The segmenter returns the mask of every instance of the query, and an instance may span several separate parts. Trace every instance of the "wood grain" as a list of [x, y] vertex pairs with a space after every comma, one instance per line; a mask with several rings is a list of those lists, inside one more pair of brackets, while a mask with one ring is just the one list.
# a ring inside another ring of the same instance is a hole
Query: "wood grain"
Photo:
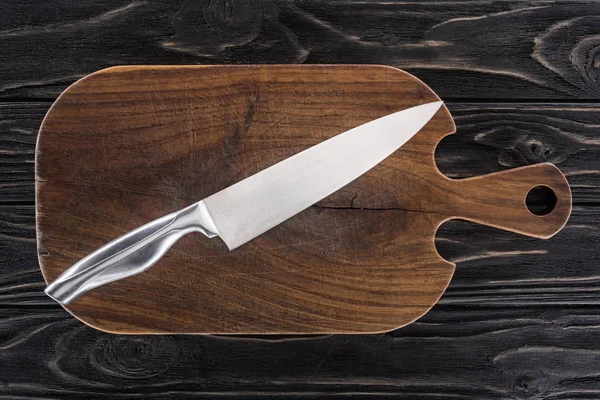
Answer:
[[[378, 332], [402, 326], [423, 315], [444, 292], [455, 267], [438, 256], [432, 239], [439, 224], [451, 218], [460, 217], [537, 237], [550, 237], [564, 225], [570, 212], [571, 196], [564, 175], [548, 163], [455, 182], [442, 176], [435, 167], [433, 154], [438, 141], [456, 128], [444, 107], [425, 128], [390, 158], [348, 186], [231, 254], [222, 243], [192, 236], [183, 241], [147, 273], [97, 289], [66, 307], [78, 318], [99, 329], [124, 333], [186, 332], [191, 333], [289, 333]], [[411, 75], [392, 68], [367, 66], [225, 66], [221, 67], [128, 67], [109, 69], [87, 77], [64, 92], [44, 119], [38, 141], [36, 167], [37, 174], [38, 242], [42, 270], [48, 282], [97, 247], [143, 223], [208, 196], [276, 162], [340, 132], [386, 114], [437, 99], [434, 93]], [[558, 199], [555, 210], [544, 217], [529, 213], [523, 201], [530, 188], [542, 184], [551, 187]]]
[[[14, 384], [5, 386], [0, 390], [8, 397], [26, 396], [31, 398], [88, 396], [99, 399], [122, 398], [274, 398], [382, 398], [389, 397], [407, 399], [449, 398], [530, 399], [549, 397], [560, 399], [591, 398], [600, 394], [594, 378], [598, 367], [598, 307], [547, 312], [467, 306], [462, 308], [440, 307], [415, 324], [391, 334], [367, 335], [340, 335], [309, 337], [245, 337], [174, 335], [135, 336], [106, 334], [84, 326], [60, 312], [23, 313], [17, 322], [10, 313], [0, 319], [2, 328], [10, 325], [21, 330], [2, 331], [2, 346], [7, 349], [0, 354], [0, 363], [12, 362], [11, 370], [21, 372], [12, 375]], [[421, 356], [414, 355], [416, 345]], [[456, 351], [468, 347], [470, 351]]]
[[[600, 196], [598, 84], [596, 62], [598, 2], [592, 0], [560, 1], [483, 1], [455, 2], [397, 1], [264, 2], [266, 26], [247, 44], [194, 32], [194, 26], [205, 25], [200, 1], [45, 1], [5, 1], [0, 16], [0, 87], [0, 216], [0, 397], [41, 399], [238, 398], [482, 399], [597, 399], [598, 304], [600, 289], [597, 270]], [[441, 226], [435, 238], [439, 254], [458, 265], [451, 283], [438, 305], [416, 323], [390, 334], [291, 338], [283, 337], [162, 336], [127, 336], [123, 339], [85, 327], [43, 294], [44, 281], [39, 270], [35, 246], [33, 153], [37, 130], [45, 113], [60, 92], [79, 77], [115, 64], [178, 64], [294, 62], [299, 46], [285, 39], [289, 37], [310, 52], [306, 62], [323, 62], [386, 63], [405, 68], [429, 84], [445, 100], [456, 122], [457, 133], [442, 140], [435, 157], [441, 172], [452, 177], [469, 177], [545, 161], [555, 162], [570, 180], [575, 205], [570, 221], [560, 233], [548, 240], [534, 239], [467, 222], [451, 221]], [[423, 40], [425, 32], [438, 24], [458, 19], [465, 29], [447, 37], [479, 41], [462, 60], [453, 60], [453, 47]], [[535, 63], [532, 52], [536, 42], [543, 43], [550, 64]], [[495, 17], [495, 34], [472, 29], [489, 15]], [[161, 42], [174, 42], [198, 53], [163, 49]], [[228, 14], [249, 25], [236, 8]], [[352, 47], [353, 34], [366, 39]], [[513, 41], [513, 35], [530, 35], [522, 41]], [[279, 27], [287, 28], [277, 41]], [[208, 39], [210, 46], [197, 46]]]
[[[539, 240], [467, 222], [451, 221], [439, 227], [435, 244], [443, 257], [457, 264], [453, 280], [438, 304], [417, 322], [389, 334], [364, 335], [237, 337], [209, 336], [114, 336], [84, 326], [43, 293], [45, 283], [39, 269], [35, 246], [35, 221], [32, 189], [13, 197], [26, 206], [0, 205], [0, 269], [2, 278], [0, 300], [0, 395], [10, 398], [169, 398], [362, 398], [519, 398], [591, 399], [598, 396], [594, 355], [598, 350], [599, 281], [597, 276], [599, 171], [594, 172], [600, 152], [595, 142], [600, 115], [598, 108], [588, 104], [453, 104], [449, 106], [457, 124], [457, 133], [444, 139], [437, 148], [436, 162], [447, 176], [464, 177], [546, 160], [527, 146], [529, 140], [561, 153], [560, 168], [566, 172], [573, 189], [574, 210], [567, 226], [550, 240]], [[32, 121], [40, 121], [50, 103], [16, 103], [0, 107], [0, 120], [5, 125], [16, 114], [30, 116], [10, 125], [28, 131]], [[2, 154], [20, 151], [22, 145], [9, 130], [1, 129], [0, 134]], [[16, 165], [28, 173], [26, 183], [33, 187], [33, 156], [26, 156]], [[507, 167], [501, 155], [506, 152], [523, 155]], [[498, 355], [509, 354], [500, 365]], [[485, 132], [485, 143], [477, 135]], [[571, 132], [570, 139], [561, 132]]]
[[385, 64], [405, 69], [423, 79], [444, 99], [598, 99], [598, 37], [597, 32], [600, 4], [593, 0], [536, 1], [478, 0], [465, 2], [397, 1], [330, 1], [324, 4], [318, 1], [190, 0], [163, 1], [121, 0], [65, 2], [25, 0], [5, 8], [0, 18], [0, 47], [3, 51], [0, 66], [0, 95], [5, 98], [54, 98], [72, 82], [99, 69], [115, 65], [140, 64], [352, 63]]
[[1, 157], [0, 168], [0, 204], [18, 204], [24, 202], [33, 203], [34, 197], [34, 182], [33, 177], [35, 146], [38, 130], [43, 118], [49, 107], [49, 104], [39, 103], [29, 104], [25, 106], [9, 104], [0, 104], [0, 130], [2, 137], [0, 144], [0, 153]]

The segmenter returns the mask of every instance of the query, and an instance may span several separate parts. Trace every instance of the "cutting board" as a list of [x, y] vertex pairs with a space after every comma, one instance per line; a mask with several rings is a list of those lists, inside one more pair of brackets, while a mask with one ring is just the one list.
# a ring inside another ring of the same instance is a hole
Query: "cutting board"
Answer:
[[[439, 140], [456, 131], [451, 115], [443, 106], [423, 130], [386, 160], [343, 189], [231, 253], [222, 241], [194, 233], [183, 238], [154, 266], [144, 273], [91, 290], [65, 308], [86, 324], [105, 331], [121, 333], [225, 333], [229, 334], [298, 333], [372, 333], [392, 330], [418, 319], [436, 303], [450, 282], [455, 266], [438, 255], [434, 243], [435, 230], [446, 220], [460, 218], [535, 237], [548, 238], [564, 227], [571, 210], [571, 192], [563, 174], [552, 164], [539, 164], [463, 180], [446, 179], [435, 166], [434, 153]], [[145, 66], [109, 68], [85, 77], [68, 88], [51, 107], [40, 130], [36, 153], [36, 203], [39, 262], [48, 283], [81, 258], [115, 238], [151, 220], [183, 208], [300, 151], [351, 128], [387, 114], [439, 99], [433, 91], [412, 75], [390, 67], [349, 65], [265, 66]], [[555, 206], [539, 216], [528, 210], [524, 200], [532, 188], [542, 185], [555, 196]]]

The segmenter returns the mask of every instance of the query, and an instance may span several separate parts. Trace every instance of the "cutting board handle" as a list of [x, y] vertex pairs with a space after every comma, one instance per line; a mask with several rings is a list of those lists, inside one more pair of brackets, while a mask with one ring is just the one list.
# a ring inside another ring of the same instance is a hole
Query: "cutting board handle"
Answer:
[[[455, 217], [538, 238], [548, 238], [560, 231], [567, 221], [571, 213], [572, 201], [570, 187], [565, 177], [557, 167], [550, 163], [542, 163], [471, 178], [452, 180], [451, 188], [456, 200], [451, 207]], [[550, 201], [547, 205], [547, 209], [540, 212], [535, 210], [530, 211], [526, 203], [526, 199], [531, 190], [540, 187], [549, 194]]]

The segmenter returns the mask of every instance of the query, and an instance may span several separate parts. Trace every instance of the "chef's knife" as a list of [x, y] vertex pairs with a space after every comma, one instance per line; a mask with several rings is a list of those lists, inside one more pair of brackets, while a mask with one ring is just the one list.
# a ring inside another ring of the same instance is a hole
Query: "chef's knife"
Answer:
[[438, 101], [417, 106], [379, 118], [347, 131], [294, 155], [192, 205], [146, 224], [116, 239], [79, 261], [63, 273], [46, 288], [45, 293], [62, 304], [68, 304], [84, 293], [99, 286], [140, 273], [154, 265], [180, 237], [197, 230], [210, 238], [219, 236], [231, 251], [251, 240], [326, 197], [356, 179], [389, 156], [423, 128], [436, 113], [444, 102]]

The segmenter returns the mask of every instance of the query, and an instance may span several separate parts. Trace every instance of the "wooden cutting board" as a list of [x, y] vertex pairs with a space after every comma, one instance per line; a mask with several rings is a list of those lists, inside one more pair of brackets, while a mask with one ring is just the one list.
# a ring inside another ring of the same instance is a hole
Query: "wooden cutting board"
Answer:
[[[456, 130], [448, 110], [444, 106], [419, 134], [382, 163], [335, 194], [231, 253], [222, 241], [193, 233], [181, 239], [156, 265], [144, 273], [94, 289], [65, 308], [80, 320], [100, 330], [122, 333], [360, 333], [388, 331], [410, 323], [431, 309], [451, 280], [455, 265], [442, 259], [434, 247], [435, 231], [446, 219], [461, 218], [540, 238], [550, 237], [562, 228], [571, 212], [571, 191], [562, 173], [551, 164], [540, 164], [469, 179], [453, 180], [445, 177], [435, 168], [434, 151], [440, 139]], [[185, 207], [306, 148], [360, 124], [409, 107], [438, 100], [434, 92], [414, 76], [390, 67], [349, 65], [115, 67], [92, 74], [69, 87], [52, 106], [41, 127], [36, 153], [36, 202], [39, 261], [47, 283], [84, 256], [113, 239], [146, 222]], [[528, 191], [539, 184], [551, 189], [557, 199], [554, 209], [545, 215], [535, 215], [524, 205]]]

